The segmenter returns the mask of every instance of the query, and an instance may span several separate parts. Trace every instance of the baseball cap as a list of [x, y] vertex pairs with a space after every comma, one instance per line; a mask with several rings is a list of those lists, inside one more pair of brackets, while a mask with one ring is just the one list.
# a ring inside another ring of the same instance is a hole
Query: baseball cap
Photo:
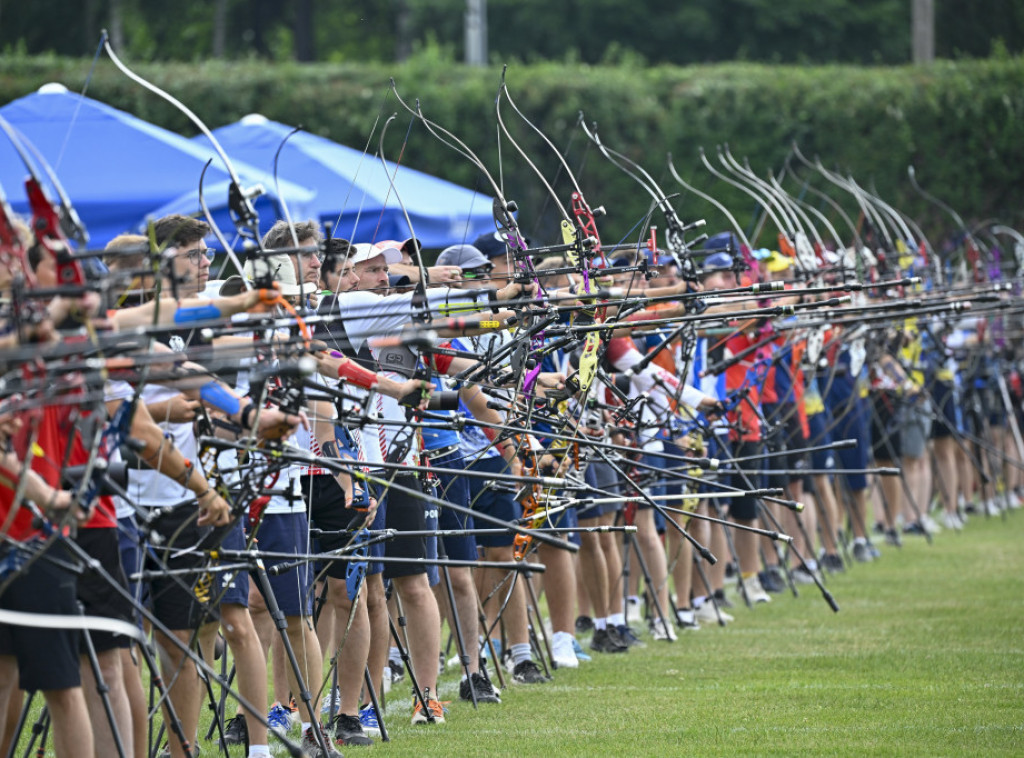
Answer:
[[759, 248], [751, 251], [751, 255], [754, 259], [758, 261], [768, 259], [771, 255], [772, 251], [767, 248]]
[[[476, 248], [488, 259], [507, 255], [508, 249], [505, 238], [500, 232], [496, 231], [480, 235], [472, 244]], [[524, 242], [529, 246], [529, 241], [524, 238]]]
[[409, 276], [404, 274], [389, 274], [389, 287], [394, 288], [411, 286], [412, 282]]
[[733, 269], [734, 264], [734, 259], [730, 254], [723, 252], [718, 252], [710, 255], [705, 258], [701, 267], [701, 271], [706, 274], [718, 271]]
[[776, 273], [783, 272], [794, 265], [794, 260], [788, 256], [773, 250], [770, 255], [766, 258], [766, 267], [769, 272]]
[[437, 265], [446, 265], [457, 266], [463, 269], [471, 269], [489, 265], [489, 259], [475, 246], [467, 244], [457, 244], [449, 247], [442, 251], [437, 259]]
[[[400, 250], [392, 246], [393, 243], [379, 243], [375, 246], [368, 243], [359, 243], [352, 246], [352, 252], [349, 260], [353, 265], [357, 263], [368, 261], [379, 256], [383, 256], [386, 263], [390, 264], [399, 263], [402, 258]], [[380, 245], [388, 245], [383, 247]]]
[[379, 241], [375, 246], [379, 248], [393, 248], [400, 252], [407, 252], [415, 259], [422, 248], [422, 243], [413, 236], [402, 241], [392, 240]]
[[[318, 288], [310, 283], [301, 288], [296, 279], [295, 270], [290, 256], [284, 253], [248, 259], [243, 266], [243, 275], [250, 283], [269, 274], [273, 281], [278, 283], [281, 294], [285, 296], [296, 296], [304, 293], [309, 294], [316, 292]], [[239, 282], [232, 283], [232, 287], [240, 287], [242, 278], [238, 277]], [[227, 279], [222, 289], [222, 295], [224, 289], [234, 277]]]
[[721, 250], [729, 248], [736, 250], [740, 250], [740, 245], [739, 241], [734, 233], [726, 231], [714, 235], [705, 240], [702, 246], [704, 250]]

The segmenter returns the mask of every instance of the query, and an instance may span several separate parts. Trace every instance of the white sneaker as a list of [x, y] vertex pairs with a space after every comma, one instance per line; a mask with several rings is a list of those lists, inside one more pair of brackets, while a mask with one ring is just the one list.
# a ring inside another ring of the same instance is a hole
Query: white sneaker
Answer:
[[696, 618], [694, 609], [679, 609], [677, 612], [677, 626], [681, 629], [686, 630], [695, 631], [700, 629], [700, 625]]
[[1001, 515], [1001, 511], [998, 505], [994, 499], [990, 499], [985, 502], [984, 508], [988, 515], [991, 516], [997, 517]]
[[941, 532], [941, 527], [928, 515], [923, 515], [920, 522], [924, 530], [929, 534], [933, 535]]
[[333, 711], [336, 715], [340, 709], [340, 691], [338, 687], [334, 687], [332, 692], [324, 695], [321, 702], [321, 715], [327, 715]]
[[751, 604], [766, 603], [771, 601], [771, 597], [764, 591], [756, 574], [745, 579], [741, 580], [741, 593], [748, 599]]
[[641, 606], [639, 602], [627, 599], [625, 604], [626, 616], [626, 621], [627, 625], [640, 624], [642, 620], [641, 613]]
[[709, 601], [704, 603], [699, 607], [695, 609], [694, 614], [697, 621], [709, 624], [717, 624], [720, 617], [723, 622], [727, 624], [734, 621], [734, 617], [721, 608], [716, 612], [714, 605]]
[[676, 641], [677, 637], [676, 633], [671, 627], [666, 625], [661, 619], [655, 619], [651, 625], [651, 632], [654, 640], [661, 640]]
[[945, 527], [952, 530], [959, 531], [963, 529], [963, 524], [958, 514], [954, 512], [947, 511], [943, 515], [943, 523]]
[[1022, 508], [1024, 505], [1024, 500], [1023, 502], [1021, 496], [1015, 489], [1009, 493], [1008, 506], [1011, 510], [1016, 510]]
[[557, 668], [578, 668], [579, 662], [575, 653], [573, 643], [573, 635], [566, 632], [556, 632], [551, 637], [551, 646], [552, 660]]

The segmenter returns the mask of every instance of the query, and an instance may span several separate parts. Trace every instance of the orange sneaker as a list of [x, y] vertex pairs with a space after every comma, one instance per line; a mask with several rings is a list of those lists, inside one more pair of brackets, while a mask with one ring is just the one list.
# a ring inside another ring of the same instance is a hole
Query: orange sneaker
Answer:
[[[431, 723], [431, 715], [434, 723], [440, 724], [445, 723], [445, 715], [448, 711], [441, 702], [431, 697], [429, 687], [424, 690], [423, 698], [414, 698], [413, 711], [411, 723], [414, 725], [418, 724]], [[427, 702], [427, 709], [424, 709], [423, 702]]]

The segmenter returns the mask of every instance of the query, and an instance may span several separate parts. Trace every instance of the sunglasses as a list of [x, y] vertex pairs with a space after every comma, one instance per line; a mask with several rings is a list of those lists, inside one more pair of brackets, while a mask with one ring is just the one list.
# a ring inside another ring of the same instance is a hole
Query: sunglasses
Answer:
[[490, 275], [493, 270], [493, 264], [470, 269], [464, 269], [462, 272], [462, 277], [467, 279], [484, 278]]

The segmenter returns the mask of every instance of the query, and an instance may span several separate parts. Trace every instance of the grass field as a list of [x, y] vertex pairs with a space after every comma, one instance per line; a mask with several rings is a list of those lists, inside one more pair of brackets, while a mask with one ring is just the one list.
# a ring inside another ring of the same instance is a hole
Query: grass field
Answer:
[[[406, 687], [396, 684], [388, 711], [392, 741], [369, 748], [346, 748], [348, 756], [368, 751], [379, 756], [539, 756], [824, 755], [1024, 755], [1024, 512], [1005, 521], [975, 517], [962, 535], [943, 531], [930, 547], [920, 538], [908, 540], [902, 549], [886, 548], [882, 560], [828, 580], [842, 611], [834, 615], [813, 587], [801, 589], [801, 597], [776, 596], [772, 604], [733, 611], [737, 621], [726, 629], [706, 626], [670, 644], [645, 638], [649, 646], [622, 655], [597, 657], [577, 670], [558, 670], [554, 682], [532, 686], [512, 685], [498, 706], [481, 706], [478, 712], [457, 699], [457, 674], [442, 677], [440, 698], [453, 700], [446, 725], [411, 727]], [[216, 755], [215, 745], [203, 744], [203, 756]]]
[[1004, 522], [975, 517], [963, 534], [941, 533], [930, 547], [921, 539], [908, 540], [902, 549], [886, 549], [882, 560], [828, 580], [841, 609], [834, 615], [813, 587], [752, 610], [737, 608], [735, 623], [724, 629], [706, 626], [673, 644], [648, 642], [648, 647], [622, 656], [600, 657], [576, 670], [562, 670], [549, 685], [511, 687], [499, 705], [479, 709], [456, 701], [445, 725], [432, 728], [409, 726], [405, 710], [392, 707], [392, 743], [375, 745], [373, 752], [393, 756], [543, 756], [818, 755], [1024, 755], [1024, 514], [1017, 513]]

